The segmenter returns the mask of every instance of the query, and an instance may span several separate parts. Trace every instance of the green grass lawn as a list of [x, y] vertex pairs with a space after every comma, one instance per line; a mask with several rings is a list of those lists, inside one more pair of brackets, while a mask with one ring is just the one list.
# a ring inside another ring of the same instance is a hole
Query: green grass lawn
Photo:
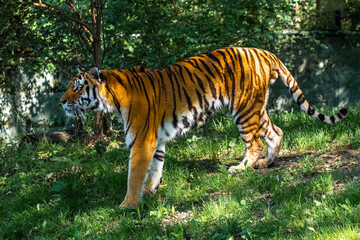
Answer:
[[352, 107], [346, 120], [334, 125], [327, 125], [298, 112], [275, 114], [270, 116], [274, 123], [285, 131], [279, 159], [272, 168], [245, 171], [235, 176], [227, 173], [227, 168], [242, 159], [244, 148], [235, 125], [224, 113], [218, 114], [203, 127], [194, 130], [188, 134], [168, 143], [162, 185], [155, 195], [145, 195], [139, 209], [122, 210], [118, 207], [126, 194], [127, 168], [129, 151], [125, 146], [123, 136], [115, 138], [108, 143], [91, 146], [83, 144], [80, 140], [66, 144], [53, 144], [43, 141], [36, 146], [20, 149], [16, 145], [2, 144], [0, 152], [0, 239], [360, 239], [360, 131], [360, 107]]

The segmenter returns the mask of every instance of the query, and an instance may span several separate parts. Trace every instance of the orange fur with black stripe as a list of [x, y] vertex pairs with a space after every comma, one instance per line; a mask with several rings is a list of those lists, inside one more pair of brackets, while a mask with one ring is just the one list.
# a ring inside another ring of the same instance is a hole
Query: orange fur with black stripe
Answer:
[[[279, 152], [283, 133], [280, 129], [271, 122], [266, 111], [266, 107], [270, 84], [279, 77], [289, 90], [294, 99], [305, 112], [315, 118], [328, 123], [332, 123], [342, 120], [347, 114], [347, 109], [341, 109], [337, 115], [329, 117], [319, 113], [313, 109], [305, 99], [297, 83], [290, 73], [277, 57], [271, 53], [263, 50], [251, 48], [225, 48], [192, 57], [166, 68], [155, 70], [150, 70], [140, 67], [135, 67], [128, 70], [101, 70], [94, 68], [87, 72], [83, 71], [73, 79], [68, 90], [61, 99], [64, 109], [69, 116], [82, 114], [87, 110], [116, 113], [123, 118], [126, 137], [126, 143], [131, 150], [129, 165], [129, 173], [127, 193], [121, 207], [134, 207], [139, 203], [146, 183], [145, 192], [155, 193], [160, 183], [163, 165], [165, 157], [165, 143], [170, 140], [205, 122], [216, 110], [225, 107], [229, 108], [231, 115], [238, 127], [246, 149], [243, 161], [239, 165], [230, 167], [229, 172], [235, 172], [250, 167], [266, 167], [273, 162]], [[264, 139], [268, 147], [266, 158], [260, 158], [263, 148], [263, 144], [259, 137]]]

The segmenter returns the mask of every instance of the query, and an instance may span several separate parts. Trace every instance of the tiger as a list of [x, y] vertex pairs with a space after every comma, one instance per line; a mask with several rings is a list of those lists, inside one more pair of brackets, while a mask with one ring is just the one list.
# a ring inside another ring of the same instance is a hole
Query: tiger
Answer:
[[[127, 146], [130, 150], [127, 186], [127, 193], [119, 208], [134, 208], [140, 203], [144, 192], [152, 194], [158, 190], [161, 179], [165, 157], [165, 143], [185, 133], [193, 128], [202, 125], [219, 109], [228, 108], [233, 119], [238, 128], [245, 147], [245, 153], [241, 162], [237, 165], [232, 166], [227, 170], [230, 174], [250, 168], [265, 168], [274, 162], [280, 150], [283, 133], [281, 129], [272, 123], [266, 110], [269, 94], [270, 85], [280, 78], [289, 91], [293, 99], [307, 115], [326, 123], [337, 123], [346, 117], [348, 113], [347, 108], [342, 108], [336, 115], [327, 116], [318, 112], [309, 104], [294, 78], [278, 57], [268, 51], [254, 48], [229, 47], [209, 52], [185, 59], [165, 68], [152, 70], [137, 66], [126, 70], [106, 70], [93, 67], [88, 71], [81, 70], [71, 81], [68, 89], [60, 100], [65, 111], [68, 116], [82, 115], [89, 110], [105, 113], [114, 113], [123, 119], [125, 140]], [[261, 157], [264, 146], [261, 138], [265, 140], [267, 147], [266, 157]]]

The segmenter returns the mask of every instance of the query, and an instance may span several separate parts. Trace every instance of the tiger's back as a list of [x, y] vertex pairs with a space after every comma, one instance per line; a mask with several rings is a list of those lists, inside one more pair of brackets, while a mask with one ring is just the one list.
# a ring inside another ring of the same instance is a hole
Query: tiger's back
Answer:
[[[136, 206], [140, 200], [145, 179], [149, 179], [145, 192], [155, 193], [161, 181], [162, 170], [165, 158], [165, 143], [173, 138], [186, 132], [192, 128], [201, 125], [218, 109], [227, 106], [238, 128], [245, 147], [245, 154], [242, 162], [238, 165], [230, 167], [229, 172], [233, 173], [251, 167], [266, 167], [274, 161], [280, 149], [283, 132], [269, 120], [266, 108], [270, 85], [275, 79], [280, 78], [302, 110], [314, 118], [329, 123], [334, 123], [344, 118], [347, 114], [347, 110], [342, 108], [337, 115], [329, 117], [319, 113], [312, 108], [306, 100], [295, 80], [279, 59], [271, 53], [263, 50], [251, 48], [225, 48], [192, 57], [163, 69], [151, 70], [140, 67], [135, 67], [128, 70], [99, 70], [94, 68], [88, 72], [81, 72], [71, 83], [69, 89], [62, 98], [63, 105], [68, 114], [82, 113], [88, 109], [103, 112], [113, 112], [121, 115], [124, 121], [124, 128], [127, 144], [131, 150], [130, 157], [128, 187], [127, 195], [120, 207], [129, 207]], [[260, 158], [263, 150], [263, 144], [260, 138], [264, 139], [267, 145], [267, 154], [265, 158]]]

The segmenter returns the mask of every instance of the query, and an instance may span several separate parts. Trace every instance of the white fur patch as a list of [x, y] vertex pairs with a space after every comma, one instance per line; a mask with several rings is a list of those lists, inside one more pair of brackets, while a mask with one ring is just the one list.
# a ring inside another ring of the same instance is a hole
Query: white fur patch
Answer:
[[74, 90], [75, 92], [79, 92], [82, 88], [84, 84], [84, 78], [81, 76], [75, 80], [74, 85]]

